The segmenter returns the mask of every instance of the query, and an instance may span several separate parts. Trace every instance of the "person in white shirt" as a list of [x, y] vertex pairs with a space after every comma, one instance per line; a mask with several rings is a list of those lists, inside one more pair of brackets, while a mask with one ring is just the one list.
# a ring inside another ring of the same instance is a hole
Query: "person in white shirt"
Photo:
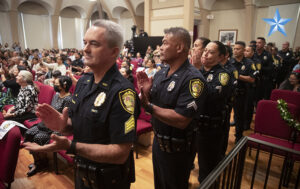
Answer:
[[44, 62], [43, 63], [43, 64], [53, 71], [53, 72], [57, 70], [59, 70], [60, 71], [62, 75], [66, 75], [66, 69], [67, 71], [65, 64], [64, 66], [62, 57], [58, 56], [60, 57], [57, 57], [57, 63], [49, 63], [51, 64]]

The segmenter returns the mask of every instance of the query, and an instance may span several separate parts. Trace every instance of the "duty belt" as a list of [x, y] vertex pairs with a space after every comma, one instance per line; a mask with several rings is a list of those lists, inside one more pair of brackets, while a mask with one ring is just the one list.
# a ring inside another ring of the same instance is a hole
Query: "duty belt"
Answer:
[[[223, 123], [225, 119], [225, 115], [222, 117], [213, 117], [205, 115], [201, 115], [195, 119], [196, 123], [197, 127], [198, 125], [198, 130], [208, 130], [214, 128], [222, 127], [223, 125]], [[226, 113], [225, 111], [224, 113]]]
[[81, 157], [76, 157], [75, 160], [76, 175], [76, 179], [80, 179], [83, 182], [84, 186], [89, 188], [96, 189], [108, 189], [115, 185], [119, 184], [119, 183], [124, 181], [128, 175], [129, 174], [129, 170], [128, 166], [118, 165], [103, 165], [93, 164], [86, 161], [80, 158]]
[[156, 137], [160, 147], [161, 151], [170, 153], [181, 152], [190, 152], [192, 151], [194, 142], [193, 143], [194, 137], [194, 133], [193, 131], [189, 132], [185, 138], [177, 138], [164, 135], [162, 135], [154, 131], [154, 133]]

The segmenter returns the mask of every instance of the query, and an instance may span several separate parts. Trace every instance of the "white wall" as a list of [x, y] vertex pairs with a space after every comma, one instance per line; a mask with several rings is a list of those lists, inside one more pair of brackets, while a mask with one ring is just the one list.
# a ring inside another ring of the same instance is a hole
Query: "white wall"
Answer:
[[219, 30], [226, 29], [238, 29], [237, 40], [245, 40], [245, 9], [235, 9], [233, 10], [227, 10], [213, 11], [210, 13], [214, 15], [214, 19], [210, 20], [210, 25], [209, 36], [210, 40], [218, 40], [218, 38]]
[[33, 49], [37, 48], [40, 49], [44, 49], [42, 48], [48, 49], [52, 47], [52, 44], [50, 38], [51, 34], [50, 25], [50, 20], [48, 15], [39, 15], [23, 14], [23, 18], [25, 31], [25, 35], [28, 48]]
[[[62, 48], [73, 48], [82, 49], [83, 47], [83, 20], [80, 18], [68, 18], [60, 17], [61, 19], [61, 26], [62, 28], [60, 30], [60, 24], [59, 26], [59, 35], [61, 35], [63, 40], [62, 41], [63, 45], [59, 47]], [[60, 31], [62, 31], [62, 35], [60, 32]]]
[[123, 29], [123, 31], [124, 43], [126, 40], [130, 40], [132, 36], [132, 33], [131, 28], [134, 24], [133, 19], [131, 18], [122, 18], [122, 16], [120, 20], [119, 18], [119, 23]]
[[0, 36], [1, 40], [0, 38], [0, 43], [5, 44], [6, 42], [11, 46], [13, 42], [12, 43], [11, 29], [9, 16], [8, 12], [0, 12]]

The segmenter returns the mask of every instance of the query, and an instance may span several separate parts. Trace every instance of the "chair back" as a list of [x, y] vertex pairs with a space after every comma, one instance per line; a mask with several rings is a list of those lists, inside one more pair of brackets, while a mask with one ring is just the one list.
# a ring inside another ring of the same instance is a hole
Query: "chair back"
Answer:
[[271, 100], [276, 101], [279, 99], [283, 99], [284, 100], [288, 103], [294, 104], [295, 105], [300, 108], [300, 92], [291, 91], [287, 90], [284, 90], [274, 89], [271, 94]]
[[52, 99], [55, 94], [55, 92], [54, 88], [48, 85], [45, 85], [43, 84], [39, 86], [40, 90], [39, 94], [38, 95], [38, 102], [39, 104], [46, 103], [50, 105], [51, 105], [51, 103]]
[[20, 145], [21, 138], [21, 134], [20, 130], [17, 126], [13, 128], [12, 128], [0, 142], [0, 181], [4, 181], [4, 182], [9, 184], [14, 181], [14, 176], [17, 163]]
[[[260, 100], [257, 106], [255, 121], [255, 126], [254, 131], [257, 133], [279, 138], [287, 140], [291, 139], [292, 130], [281, 117], [280, 114], [279, 110], [277, 108], [277, 103], [276, 101], [266, 100]], [[291, 113], [294, 116], [298, 114], [298, 109], [295, 105], [291, 104], [288, 104], [288, 109]]]

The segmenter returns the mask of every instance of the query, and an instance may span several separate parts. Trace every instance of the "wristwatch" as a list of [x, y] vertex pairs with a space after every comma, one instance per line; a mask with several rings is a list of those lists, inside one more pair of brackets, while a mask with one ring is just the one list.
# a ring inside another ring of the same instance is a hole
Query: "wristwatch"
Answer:
[[153, 112], [153, 104], [152, 103], [148, 103], [144, 108], [146, 112], [150, 113], [151, 115]]
[[72, 139], [71, 145], [69, 149], [67, 149], [66, 154], [71, 154], [76, 155], [76, 144], [77, 142], [73, 140]]

